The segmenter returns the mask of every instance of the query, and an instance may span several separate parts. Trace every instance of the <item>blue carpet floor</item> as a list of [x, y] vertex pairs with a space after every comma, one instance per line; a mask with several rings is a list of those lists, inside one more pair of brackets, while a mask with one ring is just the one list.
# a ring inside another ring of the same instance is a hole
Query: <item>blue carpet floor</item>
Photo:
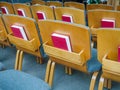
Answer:
[[[60, 65], [57, 64], [55, 70], [53, 85], [52, 90], [89, 90], [89, 88], [90, 80], [92, 75], [90, 74], [86, 74], [76, 70], [73, 70], [73, 74], [71, 75], [69, 75], [65, 74], [64, 70], [64, 66]], [[44, 80], [46, 68], [47, 62], [47, 60], [44, 60], [44, 64], [40, 64], [36, 62], [36, 57], [32, 55], [28, 54], [24, 53], [26, 54], [24, 54], [22, 71], [30, 74], [34, 76]], [[4, 49], [0, 47], [0, 62], [1, 62], [5, 65], [6, 69], [14, 69], [15, 59], [16, 53], [16, 49], [13, 47], [5, 47]], [[112, 82], [112, 90], [120, 90], [120, 83], [114, 82]], [[98, 79], [95, 87], [95, 90], [97, 90], [98, 83]], [[108, 90], [106, 89], [105, 89], [103, 90]]]

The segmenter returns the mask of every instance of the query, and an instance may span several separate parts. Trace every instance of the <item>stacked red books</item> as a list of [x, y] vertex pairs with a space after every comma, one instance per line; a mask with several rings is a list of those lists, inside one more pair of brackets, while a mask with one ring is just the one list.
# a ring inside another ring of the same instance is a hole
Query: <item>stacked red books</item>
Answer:
[[26, 17], [25, 13], [23, 9], [17, 9], [18, 15]]
[[46, 20], [46, 17], [44, 12], [39, 11], [36, 13], [39, 20]]
[[74, 23], [73, 22], [72, 16], [68, 15], [62, 15], [62, 21]]
[[14, 36], [20, 38], [25, 39], [23, 40], [28, 40], [26, 33], [24, 29], [24, 27], [16, 25], [12, 25], [11, 28], [12, 31]]
[[104, 28], [115, 28], [115, 20], [107, 19], [102, 19], [101, 22], [101, 27]]
[[5, 7], [1, 7], [1, 10], [3, 14], [9, 14], [7, 8]]
[[55, 47], [66, 50], [70, 52], [73, 51], [71, 49], [71, 45], [69, 36], [55, 33], [54, 33], [51, 35], [54, 47]]

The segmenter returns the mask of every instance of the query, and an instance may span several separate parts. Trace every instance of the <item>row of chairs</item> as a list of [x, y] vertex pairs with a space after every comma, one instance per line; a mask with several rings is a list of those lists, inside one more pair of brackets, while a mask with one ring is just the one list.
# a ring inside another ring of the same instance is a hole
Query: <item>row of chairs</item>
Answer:
[[[17, 70], [21, 70], [22, 66], [23, 51], [32, 54], [36, 56], [41, 57], [40, 47], [42, 44], [46, 53], [50, 57], [47, 66], [46, 71], [45, 80], [51, 87], [54, 75], [55, 64], [58, 63], [77, 70], [87, 73], [94, 73], [92, 77], [90, 86], [90, 90], [94, 90], [95, 83], [98, 73], [98, 72], [101, 68], [101, 64], [103, 64], [102, 69], [102, 75], [100, 80], [99, 89], [100, 90], [102, 90], [105, 77], [107, 83], [107, 80], [115, 80], [119, 81], [119, 62], [117, 62], [117, 48], [119, 44], [119, 32], [120, 34], [119, 28], [115, 29], [108, 29], [104, 28], [102, 29], [98, 29], [98, 54], [96, 56], [97, 51], [95, 49], [91, 49], [90, 38], [90, 32], [88, 27], [86, 26], [74, 24], [67, 23], [59, 21], [49, 20], [42, 20], [37, 23], [32, 19], [27, 17], [23, 17], [15, 15], [5, 15], [1, 16], [1, 22], [3, 22], [3, 26], [1, 27], [6, 27], [5, 31], [3, 30], [7, 35], [5, 36], [5, 34], [1, 34], [2, 37], [5, 37], [9, 40], [10, 44], [11, 44], [15, 45], [17, 49], [16, 58], [16, 62], [15, 69]], [[59, 49], [54, 47], [52, 42], [51, 35], [54, 32], [62, 34], [66, 34], [70, 36], [71, 44], [72, 48], [72, 52], [69, 52], [65, 50]], [[24, 26], [24, 28], [29, 39], [28, 41], [13, 36], [13, 33], [11, 29], [11, 25], [20, 25]], [[99, 57], [97, 61], [97, 56]], [[108, 86], [106, 87], [110, 86], [110, 82]], [[66, 71], [69, 72], [69, 69]], [[39, 40], [42, 39], [42, 41]], [[110, 36], [112, 35], [113, 37]]]

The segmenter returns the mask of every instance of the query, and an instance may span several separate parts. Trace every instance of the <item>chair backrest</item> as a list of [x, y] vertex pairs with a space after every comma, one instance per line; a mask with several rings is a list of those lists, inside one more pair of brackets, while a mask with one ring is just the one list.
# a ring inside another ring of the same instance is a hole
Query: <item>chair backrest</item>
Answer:
[[0, 16], [0, 43], [7, 46], [10, 46], [10, 44], [7, 37], [7, 30], [6, 29], [3, 21], [1, 15]]
[[111, 19], [115, 20], [115, 27], [118, 28], [120, 27], [120, 21], [119, 23], [120, 18], [120, 16], [119, 18], [120, 12], [119, 11], [105, 10], [89, 10], [88, 13], [88, 24], [91, 29], [92, 27], [95, 28], [100, 28], [101, 26], [101, 21], [103, 18], [107, 19]]
[[70, 1], [71, 2], [64, 2], [64, 7], [71, 7], [80, 9], [85, 10], [85, 7], [83, 3], [74, 2]]
[[87, 4], [87, 10], [99, 9], [108, 10], [113, 10], [113, 6], [104, 4]]
[[[33, 19], [26, 17], [24, 17], [16, 15], [3, 15], [3, 19], [5, 23], [6, 27], [8, 31], [8, 37], [11, 43], [15, 45], [17, 46], [15, 47], [19, 47], [23, 48], [23, 52], [24, 50], [25, 49], [31, 51], [35, 51], [39, 49], [40, 43], [38, 33], [36, 27], [35, 21]], [[17, 37], [15, 36], [13, 35], [17, 33], [15, 32], [14, 31], [16, 30], [13, 31], [11, 28], [12, 25], [15, 25], [23, 27], [24, 31], [24, 33], [28, 39], [29, 40], [23, 40], [25, 39], [17, 38], [19, 37], [19, 33], [18, 32]]]
[[37, 0], [32, 0], [32, 3], [31, 1], [32, 5], [36, 4], [45, 5], [47, 3], [45, 1]]
[[63, 6], [62, 3], [63, 2], [55, 1], [48, 1], [47, 0], [46, 5], [49, 6], [62, 7]]
[[51, 37], [52, 33], [55, 33], [53, 32], [63, 34], [67, 35], [65, 34], [69, 35], [72, 48], [72, 52], [77, 53], [77, 54], [82, 50], [84, 50], [84, 54], [85, 58], [86, 61], [90, 59], [91, 56], [90, 47], [91, 49], [90, 44], [90, 37], [89, 28], [85, 26], [76, 24], [64, 23], [66, 22], [59, 21], [55, 20], [57, 21], [49, 20], [43, 20], [45, 21], [40, 21], [39, 20], [38, 25], [40, 29], [41, 36], [44, 44], [46, 41], [48, 45], [53, 46], [52, 40]]
[[116, 61], [118, 60], [118, 48], [120, 45], [120, 37], [119, 39], [120, 35], [120, 29], [118, 28], [112, 29], [108, 28], [110, 29], [102, 28], [103, 29], [98, 29], [97, 34], [97, 43], [98, 47], [97, 45], [98, 54], [98, 58], [101, 63], [103, 58], [106, 54], [107, 55], [107, 59], [113, 60]]
[[0, 2], [0, 8], [3, 7], [5, 7], [7, 10], [9, 15], [10, 14], [14, 14], [14, 10], [12, 4], [7, 2]]
[[15, 13], [15, 14], [19, 15], [19, 11], [23, 11], [23, 12], [25, 15], [25, 17], [29, 17], [32, 18], [31, 9], [30, 11], [30, 6], [25, 4], [19, 3], [14, 3], [13, 5]]
[[116, 10], [119, 11], [120, 11], [120, 5], [118, 5], [117, 7], [116, 5]]
[[85, 19], [84, 10], [76, 9], [76, 8], [62, 7], [58, 7], [54, 9], [55, 11], [56, 20], [62, 20], [62, 15], [68, 15], [72, 16], [73, 22], [74, 23], [85, 25], [86, 23], [85, 24]]
[[53, 11], [53, 8], [49, 7], [50, 6], [38, 5], [32, 5], [31, 7], [33, 18], [38, 21], [37, 11], [38, 13], [39, 11], [44, 13], [46, 18], [46, 19], [50, 19], [54, 20], [55, 19]]

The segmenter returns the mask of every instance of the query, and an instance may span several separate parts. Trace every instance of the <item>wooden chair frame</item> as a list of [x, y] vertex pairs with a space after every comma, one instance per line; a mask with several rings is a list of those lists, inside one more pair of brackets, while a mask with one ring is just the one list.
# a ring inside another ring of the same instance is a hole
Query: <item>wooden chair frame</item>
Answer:
[[[45, 21], [40, 21], [39, 20], [38, 25], [40, 29], [41, 35], [43, 42], [43, 46], [46, 53], [47, 54], [48, 54], [50, 58], [47, 65], [46, 72], [45, 81], [51, 86], [52, 86], [54, 74], [55, 64], [58, 63], [75, 69], [78, 70], [88, 73], [86, 65], [87, 60], [91, 59], [90, 58], [90, 37], [89, 28], [88, 28], [84, 26], [73, 24], [66, 23], [58, 21], [47, 20]], [[68, 52], [68, 51], [53, 47], [52, 41], [50, 37], [53, 32], [64, 34], [69, 34], [70, 36], [72, 47], [73, 52]], [[94, 88], [94, 85], [91, 85], [91, 88]], [[81, 43], [79, 42], [84, 42], [81, 46]], [[81, 36], [84, 35], [84, 38]], [[79, 39], [76, 39], [76, 37], [79, 38]], [[44, 26], [48, 25], [47, 26], [47, 27]], [[83, 39], [80, 39], [81, 37]], [[82, 33], [81, 35], [79, 34]], [[96, 75], [97, 77], [97, 74]]]
[[[103, 72], [99, 81], [99, 85], [98, 90], [103, 90], [103, 86], [109, 88], [107, 89], [111, 89], [111, 81], [114, 80], [112, 81], [116, 81], [120, 82], [120, 73], [119, 69], [120, 65], [118, 61], [117, 62], [118, 58], [118, 54], [117, 56], [118, 48], [118, 47], [120, 40], [119, 38], [120, 32], [118, 28], [114, 29], [108, 29], [102, 28], [104, 29], [98, 29], [97, 34], [98, 32], [98, 39], [97, 37], [98, 45], [98, 59], [102, 64], [102, 72]], [[111, 36], [112, 34], [112, 38]]]
[[58, 7], [54, 9], [55, 11], [56, 20], [62, 20], [62, 15], [65, 15], [63, 14], [68, 15], [72, 16], [73, 20], [73, 23], [79, 24], [86, 25], [85, 18], [84, 10], [76, 9], [76, 8], [62, 7]]
[[[3, 15], [3, 19], [5, 23], [6, 27], [8, 31], [8, 37], [10, 42], [15, 45], [18, 50], [17, 49], [16, 58], [15, 69], [18, 70], [22, 70], [23, 53], [24, 52], [28, 52], [26, 53], [32, 54], [38, 57], [40, 61], [41, 64], [42, 62], [42, 57], [40, 51], [40, 44], [41, 46], [39, 35], [38, 37], [38, 33], [35, 22], [33, 19], [25, 17], [23, 17], [15, 15]], [[18, 38], [12, 35], [12, 31], [10, 27], [12, 25], [16, 24], [14, 25], [20, 25], [24, 26], [24, 28], [26, 32], [29, 39], [28, 41], [26, 40], [24, 40], [20, 38]]]
[[49, 6], [62, 7], [63, 6], [62, 3], [63, 2], [55, 1], [48, 1], [47, 0], [46, 5]]
[[83, 10], [85, 10], [85, 7], [83, 3], [74, 2], [70, 1], [71, 2], [64, 2], [64, 7], [70, 7], [77, 8]]
[[32, 5], [31, 8], [33, 17], [37, 22], [38, 20], [38, 18], [36, 12], [39, 11], [44, 12], [47, 20], [48, 19], [54, 20], [55, 19], [54, 15], [53, 10], [51, 7], [42, 5]]
[[30, 6], [25, 4], [20, 3], [17, 3], [13, 4], [13, 5], [15, 13], [16, 14], [18, 15], [17, 9], [21, 9], [24, 10], [26, 17], [28, 17], [32, 18], [32, 14], [31, 11]]

